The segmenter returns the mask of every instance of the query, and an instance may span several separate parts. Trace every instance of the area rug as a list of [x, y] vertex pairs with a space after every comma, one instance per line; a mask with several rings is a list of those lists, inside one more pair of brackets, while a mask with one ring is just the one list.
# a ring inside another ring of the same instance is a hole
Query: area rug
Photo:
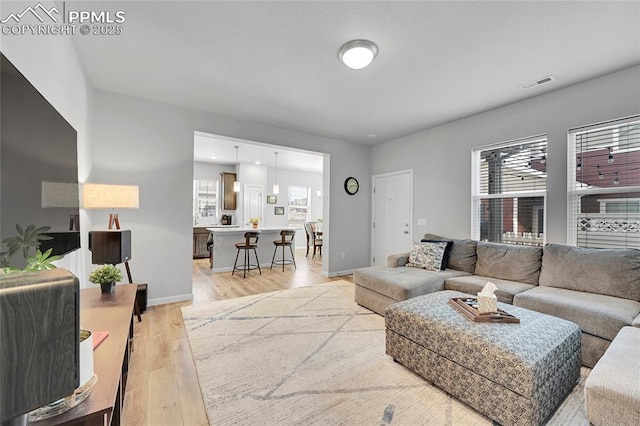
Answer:
[[[427, 424], [450, 425], [493, 425], [492, 421], [427, 382], [395, 362], [385, 354], [384, 318], [354, 303], [354, 285], [344, 280], [186, 307], [182, 312], [210, 425], [412, 425]], [[549, 424], [560, 425], [588, 425], [583, 404], [583, 385], [588, 369], [583, 368], [580, 382], [555, 413]]]

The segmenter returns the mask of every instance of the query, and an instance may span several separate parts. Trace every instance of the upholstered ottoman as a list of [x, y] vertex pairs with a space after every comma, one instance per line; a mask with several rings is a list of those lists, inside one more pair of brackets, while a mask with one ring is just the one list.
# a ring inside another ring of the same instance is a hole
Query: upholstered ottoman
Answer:
[[499, 302], [499, 307], [520, 319], [520, 324], [498, 323], [476, 323], [463, 316], [448, 303], [450, 298], [471, 295], [447, 290], [413, 298], [389, 306], [386, 311], [386, 353], [403, 365], [490, 418], [504, 425], [537, 425], [543, 423], [577, 383], [580, 375], [580, 328], [572, 322]]
[[627, 326], [621, 329], [589, 375], [585, 383], [585, 403], [587, 413], [590, 423], [597, 426], [606, 425], [628, 426], [640, 424], [640, 360], [638, 352], [640, 345], [640, 328]]

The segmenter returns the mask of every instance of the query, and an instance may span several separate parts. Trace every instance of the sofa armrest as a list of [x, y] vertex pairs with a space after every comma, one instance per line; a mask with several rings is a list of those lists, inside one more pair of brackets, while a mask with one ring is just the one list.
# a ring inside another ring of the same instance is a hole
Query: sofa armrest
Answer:
[[399, 267], [404, 266], [408, 263], [409, 255], [411, 253], [401, 253], [399, 254], [395, 254], [388, 256], [387, 261], [387, 266], [391, 268]]
[[632, 326], [640, 328], [640, 315], [639, 313], [634, 320], [633, 319]]

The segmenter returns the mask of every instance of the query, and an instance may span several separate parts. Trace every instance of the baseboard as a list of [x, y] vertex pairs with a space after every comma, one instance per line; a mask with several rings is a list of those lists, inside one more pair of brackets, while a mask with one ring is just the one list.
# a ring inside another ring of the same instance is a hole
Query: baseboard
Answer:
[[329, 277], [329, 278], [341, 276], [351, 275], [353, 272], [353, 270], [343, 270], [345, 271], [340, 271], [328, 273], [324, 271], [322, 271], [322, 275], [325, 277]]
[[182, 295], [160, 298], [148, 299], [148, 306], [152, 306], [166, 304], [186, 301], [193, 300], [193, 294], [182, 294]]

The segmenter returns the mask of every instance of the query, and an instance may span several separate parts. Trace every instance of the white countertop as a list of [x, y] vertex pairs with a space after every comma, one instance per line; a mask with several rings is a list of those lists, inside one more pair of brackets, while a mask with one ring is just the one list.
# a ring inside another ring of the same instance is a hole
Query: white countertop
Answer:
[[278, 232], [284, 229], [288, 229], [299, 230], [303, 227], [259, 227], [256, 229], [250, 226], [243, 226], [241, 227], [237, 225], [232, 225], [219, 228], [220, 227], [207, 227], [206, 229], [212, 233], [216, 234], [239, 233], [243, 233], [249, 231], [253, 231], [274, 232], [274, 231]]

